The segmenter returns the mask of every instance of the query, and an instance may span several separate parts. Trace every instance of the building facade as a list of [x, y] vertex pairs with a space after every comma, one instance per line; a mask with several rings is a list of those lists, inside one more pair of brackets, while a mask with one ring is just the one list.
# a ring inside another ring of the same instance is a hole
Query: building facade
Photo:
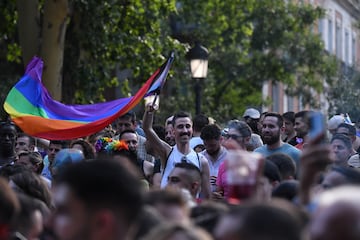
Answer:
[[[323, 19], [318, 19], [317, 26], [314, 26], [314, 32], [320, 35], [324, 43], [325, 50], [330, 54], [336, 55], [336, 56], [345, 66], [360, 69], [360, 32], [358, 26], [356, 26], [360, 21], [360, 0], [304, 0], [300, 2], [312, 4], [316, 6], [320, 6], [325, 9], [326, 13]], [[285, 86], [281, 83], [272, 84], [270, 81], [264, 84], [262, 91], [264, 99], [270, 98], [273, 101], [271, 105], [263, 107], [263, 111], [273, 111], [283, 113], [288, 111], [292, 111], [296, 112], [305, 109], [306, 107], [302, 105], [301, 96], [295, 97], [287, 96], [285, 92]], [[319, 95], [320, 108], [324, 110], [328, 109], [328, 103], [324, 95]]]

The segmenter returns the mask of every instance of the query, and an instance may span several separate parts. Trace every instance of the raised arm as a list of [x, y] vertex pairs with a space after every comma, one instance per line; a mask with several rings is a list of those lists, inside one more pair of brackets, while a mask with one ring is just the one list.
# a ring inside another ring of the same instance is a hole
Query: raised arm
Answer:
[[171, 150], [171, 146], [169, 145], [165, 142], [160, 139], [153, 129], [152, 124], [153, 126], [153, 119], [155, 111], [154, 106], [150, 104], [146, 106], [143, 118], [143, 129], [146, 135], [147, 141], [153, 150], [155, 155], [159, 156], [159, 157], [161, 161], [161, 165], [164, 166], [166, 165], [167, 157]]
[[205, 156], [204, 156], [201, 154], [199, 154], [201, 165], [201, 178], [202, 182], [201, 187], [201, 196], [205, 199], [209, 199], [211, 196], [210, 177], [210, 170], [209, 166], [208, 161]]
[[300, 174], [299, 199], [301, 204], [305, 206], [310, 203], [311, 197], [311, 190], [316, 181], [316, 179], [320, 173], [325, 171], [328, 166], [334, 162], [333, 155], [330, 146], [327, 144], [319, 144], [312, 142], [304, 149], [300, 161]]

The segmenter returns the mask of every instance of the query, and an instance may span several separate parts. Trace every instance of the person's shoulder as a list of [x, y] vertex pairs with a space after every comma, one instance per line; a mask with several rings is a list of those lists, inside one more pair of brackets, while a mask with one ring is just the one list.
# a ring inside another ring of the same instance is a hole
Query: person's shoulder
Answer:
[[190, 147], [193, 149], [198, 145], [202, 145], [204, 144], [202, 139], [199, 137], [192, 137], [189, 142]]
[[286, 142], [283, 146], [283, 148], [284, 152], [288, 154], [292, 157], [296, 159], [300, 158], [301, 153], [302, 151], [295, 147], [287, 143]]
[[144, 130], [142, 128], [138, 127], [136, 127], [135, 132], [140, 136], [146, 137], [144, 136], [146, 136]]
[[288, 143], [284, 143], [283, 145], [283, 149], [284, 148], [297, 152], [301, 152], [301, 150], [300, 150], [294, 146], [292, 146], [292, 145]]
[[257, 133], [252, 133], [251, 136], [250, 141], [253, 146], [253, 147], [257, 148], [258, 147], [263, 146], [263, 142], [260, 136], [261, 135], [255, 134]]
[[143, 143], [147, 140], [146, 139], [144, 136], [137, 134], [139, 143], [141, 143], [139, 142]]
[[204, 151], [198, 152], [194, 151], [196, 150], [190, 149], [191, 152], [193, 152], [199, 156], [199, 157], [204, 156], [205, 156], [203, 152]]
[[263, 152], [267, 150], [266, 147], [266, 145], [262, 145], [264, 146], [256, 147], [258, 148], [254, 149], [254, 152]]
[[51, 184], [52, 186], [51, 180], [42, 175], [39, 175], [42, 180], [46, 185], [46, 187], [47, 185], [50, 190], [51, 188]]
[[360, 159], [359, 154], [354, 154], [356, 155], [352, 155], [349, 159], [347, 163], [350, 167], [359, 168], [360, 168]]
[[208, 160], [205, 154], [202, 152], [197, 153], [195, 152], [199, 157], [201, 159], [203, 159], [207, 161]]
[[197, 153], [200, 154], [206, 157], [208, 154], [206, 149], [200, 152]]
[[287, 142], [287, 143], [293, 146], [294, 146], [298, 144], [296, 136], [292, 138]]
[[251, 133], [251, 138], [252, 138], [257, 141], [262, 142], [261, 137], [261, 136], [255, 133]]

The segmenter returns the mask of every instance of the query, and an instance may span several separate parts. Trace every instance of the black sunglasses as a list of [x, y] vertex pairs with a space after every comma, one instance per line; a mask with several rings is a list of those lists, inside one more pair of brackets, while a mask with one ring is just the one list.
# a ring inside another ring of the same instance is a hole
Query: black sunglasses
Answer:
[[225, 137], [226, 139], [230, 139], [230, 138], [234, 140], [238, 140], [238, 139], [242, 138], [242, 136], [234, 134], [226, 134]]

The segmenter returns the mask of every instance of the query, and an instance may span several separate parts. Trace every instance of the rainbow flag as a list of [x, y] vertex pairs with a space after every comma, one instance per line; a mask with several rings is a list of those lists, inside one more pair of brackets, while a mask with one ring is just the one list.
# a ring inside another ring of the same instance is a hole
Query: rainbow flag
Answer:
[[159, 93], [166, 79], [169, 70], [174, 58], [174, 54], [172, 52], [171, 55], [163, 65], [155, 71], [152, 75], [138, 91], [134, 96], [107, 102], [85, 105], [66, 105], [52, 99], [47, 90], [41, 82], [43, 62], [40, 58], [34, 57], [27, 67], [25, 74], [15, 86], [10, 91], [4, 103], [4, 108], [14, 122], [18, 126], [26, 133], [32, 136], [52, 140], [67, 140], [87, 136], [102, 130], [116, 119], [130, 110], [134, 107], [146, 96]]

